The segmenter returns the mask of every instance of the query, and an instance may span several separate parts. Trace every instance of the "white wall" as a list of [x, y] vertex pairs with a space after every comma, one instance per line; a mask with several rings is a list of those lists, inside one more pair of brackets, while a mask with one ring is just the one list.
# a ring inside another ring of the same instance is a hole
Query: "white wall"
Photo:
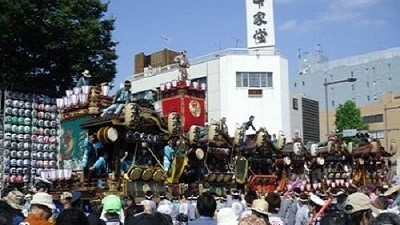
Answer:
[[[290, 132], [290, 122], [289, 106], [288, 84], [287, 61], [279, 56], [233, 55], [221, 57], [221, 72], [220, 76], [222, 81], [219, 85], [220, 91], [221, 111], [220, 117], [224, 116], [227, 117], [227, 122], [231, 135], [236, 127], [247, 121], [250, 115], [255, 115], [254, 125], [258, 128], [261, 127], [266, 127], [270, 133], [276, 133], [283, 129], [285, 133]], [[248, 88], [236, 88], [236, 72], [273, 72], [273, 88], [262, 88], [263, 93], [262, 97], [248, 97]], [[215, 84], [209, 82], [209, 87]]]

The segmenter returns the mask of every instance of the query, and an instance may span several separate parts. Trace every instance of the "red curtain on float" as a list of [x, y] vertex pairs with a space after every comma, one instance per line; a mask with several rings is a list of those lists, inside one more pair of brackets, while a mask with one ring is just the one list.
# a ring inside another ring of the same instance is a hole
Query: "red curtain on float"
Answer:
[[187, 95], [183, 95], [181, 96], [176, 96], [169, 98], [163, 99], [161, 105], [164, 117], [167, 117], [169, 113], [176, 112], [181, 115], [182, 124], [184, 132], [187, 132], [192, 125], [205, 126], [205, 107], [204, 109], [205, 104], [204, 99], [191, 96]]

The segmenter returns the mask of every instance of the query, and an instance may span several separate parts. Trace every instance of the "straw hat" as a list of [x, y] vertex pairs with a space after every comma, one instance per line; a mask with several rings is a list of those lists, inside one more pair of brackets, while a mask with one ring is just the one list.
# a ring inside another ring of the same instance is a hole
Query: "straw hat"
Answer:
[[84, 76], [87, 77], [91, 77], [91, 73], [90, 75], [89, 70], [84, 70], [84, 72], [80, 73]]
[[53, 202], [53, 200], [52, 196], [48, 194], [43, 192], [39, 192], [39, 193], [34, 194], [32, 198], [31, 205], [42, 205], [47, 207], [52, 210], [54, 210], [56, 208]]
[[255, 199], [252, 204], [251, 210], [253, 210], [257, 212], [265, 215], [269, 215], [268, 210], [268, 202], [263, 199]]
[[9, 194], [2, 199], [8, 202], [6, 203], [12, 207], [12, 208], [21, 210], [23, 207], [22, 201], [24, 197], [24, 194], [19, 191], [12, 191], [8, 193]]
[[383, 196], [389, 196], [396, 192], [400, 190], [400, 185], [395, 185], [391, 187], [388, 189], [388, 190], [384, 192]]

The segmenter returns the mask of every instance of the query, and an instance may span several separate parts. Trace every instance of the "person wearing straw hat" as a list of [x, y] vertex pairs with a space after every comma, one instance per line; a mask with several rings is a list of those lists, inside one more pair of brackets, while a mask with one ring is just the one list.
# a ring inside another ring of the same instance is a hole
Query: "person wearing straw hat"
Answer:
[[32, 196], [32, 200], [31, 203], [32, 207], [32, 211], [28, 214], [27, 218], [24, 220], [25, 224], [34, 225], [52, 225], [52, 224], [49, 220], [52, 215], [52, 211], [56, 208], [53, 202], [53, 200], [52, 196], [46, 193], [42, 192], [38, 192]]
[[390, 209], [397, 209], [398, 205], [400, 205], [400, 198], [399, 193], [400, 189], [400, 185], [395, 185], [391, 187], [388, 190], [383, 193], [383, 196], [389, 197], [387, 198], [391, 200], [391, 204], [389, 206]]
[[129, 103], [129, 102], [131, 98], [131, 82], [128, 80], [126, 80], [123, 84], [124, 86], [117, 91], [113, 99], [112, 105], [105, 109], [101, 115], [102, 117], [110, 114], [119, 115], [125, 106], [125, 104]]
[[21, 211], [23, 207], [23, 199], [24, 195], [20, 191], [14, 190], [15, 191], [10, 191], [2, 200], [2, 202], [6, 203], [4, 207], [0, 206], [0, 212], [8, 215], [13, 224], [18, 224], [24, 220], [24, 216]]
[[91, 75], [89, 71], [90, 70], [85, 70], [81, 73], [82, 75], [79, 79], [76, 85], [76, 87], [78, 87], [87, 86], [91, 84]]
[[254, 215], [262, 219], [267, 223], [265, 224], [270, 224], [269, 219], [269, 214], [268, 210], [269, 206], [267, 201], [264, 199], [255, 199], [252, 204], [251, 211], [252, 209], [252, 215]]

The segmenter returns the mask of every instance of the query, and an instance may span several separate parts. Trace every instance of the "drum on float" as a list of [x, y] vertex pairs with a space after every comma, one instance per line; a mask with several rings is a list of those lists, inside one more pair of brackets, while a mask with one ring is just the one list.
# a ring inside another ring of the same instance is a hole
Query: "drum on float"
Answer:
[[144, 169], [144, 170], [142, 174], [142, 176], [141, 176], [144, 181], [147, 181], [153, 178], [153, 176], [154, 172], [155, 172], [153, 168], [148, 168]]
[[189, 158], [195, 158], [199, 160], [203, 160], [204, 159], [204, 155], [205, 155], [204, 151], [200, 148], [195, 149], [191, 148], [190, 150], [189, 148], [188, 154]]
[[137, 179], [141, 178], [143, 171], [143, 169], [139, 167], [135, 166], [132, 166], [128, 171], [128, 175], [129, 179], [133, 180], [137, 180]]
[[106, 143], [113, 143], [118, 140], [118, 132], [116, 128], [110, 126], [108, 127], [104, 127], [100, 128], [98, 132], [97, 131], [97, 136], [98, 140], [103, 142]]
[[153, 175], [153, 180], [157, 182], [160, 182], [164, 180], [166, 174], [166, 170], [165, 172], [162, 168], [157, 168], [159, 169], [156, 169]]

